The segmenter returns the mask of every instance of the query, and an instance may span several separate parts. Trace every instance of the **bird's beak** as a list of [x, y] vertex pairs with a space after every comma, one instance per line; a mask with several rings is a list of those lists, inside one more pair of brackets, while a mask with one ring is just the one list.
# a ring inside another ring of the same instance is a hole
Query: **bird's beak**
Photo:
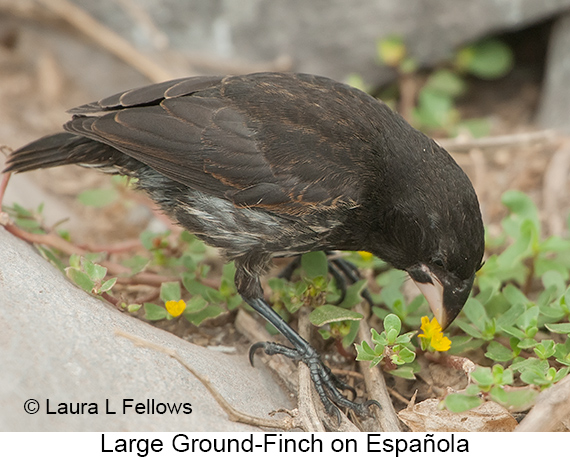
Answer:
[[441, 273], [438, 275], [422, 263], [420, 266], [408, 271], [408, 272], [420, 291], [425, 297], [435, 317], [443, 330], [450, 325], [462, 309], [468, 297], [472, 287], [474, 276], [466, 281], [450, 280], [447, 275]]

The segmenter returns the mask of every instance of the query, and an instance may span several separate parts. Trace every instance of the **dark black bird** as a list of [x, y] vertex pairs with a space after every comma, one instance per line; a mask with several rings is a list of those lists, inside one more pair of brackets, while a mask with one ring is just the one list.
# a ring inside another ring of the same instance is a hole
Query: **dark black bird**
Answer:
[[360, 91], [327, 78], [303, 74], [260, 73], [242, 76], [185, 78], [152, 85], [118, 94], [71, 110], [73, 117], [64, 127], [66, 132], [44, 137], [12, 153], [5, 171], [18, 172], [67, 164], [79, 164], [136, 177], [139, 185], [176, 221], [209, 244], [220, 248], [228, 259], [235, 260], [237, 289], [245, 301], [286, 336], [294, 349], [271, 343], [256, 344], [270, 354], [279, 353], [302, 360], [309, 366], [312, 379], [329, 414], [337, 410], [333, 403], [365, 413], [366, 407], [349, 401], [336, 390], [345, 386], [321, 362], [315, 350], [278, 316], [264, 300], [260, 279], [273, 257], [295, 255], [316, 250], [366, 250], [409, 274], [423, 292], [442, 327], [449, 325], [461, 310], [471, 290], [476, 270], [480, 267], [484, 248], [483, 226], [478, 201], [469, 179], [446, 151], [410, 125], [380, 101]]

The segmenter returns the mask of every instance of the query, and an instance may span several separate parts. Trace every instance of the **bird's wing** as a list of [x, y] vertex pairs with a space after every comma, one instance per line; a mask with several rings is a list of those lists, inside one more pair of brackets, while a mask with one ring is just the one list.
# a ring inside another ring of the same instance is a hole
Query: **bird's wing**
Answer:
[[[116, 95], [71, 111], [75, 116], [66, 126], [67, 130], [109, 145], [151, 167], [174, 181], [216, 196], [229, 199], [239, 206], [258, 207], [280, 213], [302, 214], [306, 211], [325, 211], [342, 206], [357, 206], [359, 198], [358, 169], [350, 155], [351, 142], [358, 140], [341, 115], [327, 112], [295, 84], [279, 79], [279, 84], [261, 79], [205, 77], [179, 80], [153, 85]], [[297, 98], [290, 87], [300, 91]]]

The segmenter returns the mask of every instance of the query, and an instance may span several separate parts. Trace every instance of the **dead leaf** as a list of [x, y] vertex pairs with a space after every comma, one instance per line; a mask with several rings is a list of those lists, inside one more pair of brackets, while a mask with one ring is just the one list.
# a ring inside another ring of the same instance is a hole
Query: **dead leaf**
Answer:
[[511, 432], [517, 426], [517, 422], [505, 408], [494, 402], [489, 401], [472, 410], [462, 413], [453, 413], [444, 409], [439, 409], [440, 399], [429, 399], [405, 409], [398, 413], [401, 420], [414, 432]]

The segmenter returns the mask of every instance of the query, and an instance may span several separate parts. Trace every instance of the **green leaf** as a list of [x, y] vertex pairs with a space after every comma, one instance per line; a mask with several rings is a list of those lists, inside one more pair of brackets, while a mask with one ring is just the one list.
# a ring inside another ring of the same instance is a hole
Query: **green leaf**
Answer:
[[483, 387], [484, 386], [489, 386], [493, 384], [493, 376], [490, 368], [486, 367], [478, 367], [471, 375], [472, 379], [479, 385]]
[[319, 327], [328, 323], [349, 320], [360, 320], [363, 318], [362, 314], [332, 305], [323, 305], [310, 312], [309, 319], [312, 324]]
[[545, 373], [540, 372], [536, 372], [532, 370], [526, 370], [521, 373], [520, 378], [524, 383], [540, 386], [547, 385], [551, 384], [551, 380], [547, 379]]
[[179, 282], [165, 282], [161, 284], [160, 295], [160, 299], [165, 302], [173, 300], [174, 301], [179, 301], [181, 298], [181, 291]]
[[77, 198], [82, 204], [86, 206], [97, 207], [103, 207], [108, 205], [112, 203], [117, 200], [119, 195], [117, 190], [114, 188], [104, 188], [102, 189], [92, 189], [86, 190], [80, 193]]
[[459, 319], [454, 322], [458, 326], [468, 335], [474, 338], [478, 339], [482, 338], [482, 333], [477, 328], [470, 324], [460, 319]]
[[557, 371], [555, 376], [554, 376], [553, 380], [555, 383], [558, 382], [567, 376], [567, 375], [570, 371], [570, 367], [564, 367]]
[[52, 249], [39, 245], [37, 245], [36, 248], [42, 256], [54, 265], [61, 271], [64, 273], [66, 266], [59, 257], [59, 256], [54, 253]]
[[124, 260], [122, 263], [124, 266], [131, 269], [130, 275], [133, 276], [143, 271], [150, 262], [150, 259], [139, 255], [134, 256]]
[[241, 304], [243, 300], [241, 296], [239, 295], [235, 295], [230, 297], [226, 300], [227, 307], [229, 311], [231, 311], [235, 309]]
[[508, 45], [496, 39], [488, 39], [462, 49], [458, 52], [455, 64], [460, 70], [468, 72], [482, 79], [496, 79], [506, 75], [512, 68], [514, 64], [514, 56], [512, 51]]
[[169, 234], [169, 232], [158, 233], [147, 230], [142, 232], [139, 237], [144, 248], [150, 251], [154, 251], [158, 248], [165, 247], [167, 246], [167, 242], [166, 238]]
[[484, 330], [487, 318], [485, 308], [477, 299], [470, 297], [467, 301], [463, 309], [464, 312], [468, 319], [480, 330]]
[[320, 276], [322, 277], [326, 277], [328, 273], [328, 261], [325, 253], [321, 251], [316, 252], [312, 252], [308, 253], [302, 255], [301, 260], [301, 264], [307, 278], [312, 279]]
[[530, 349], [536, 346], [538, 343], [535, 339], [531, 338], [523, 338], [518, 344], [518, 348], [523, 349]]
[[357, 351], [357, 360], [362, 361], [370, 361], [374, 360], [378, 356], [366, 341], [362, 341], [362, 344], [354, 344]]
[[509, 385], [513, 383], [513, 373], [512, 369], [508, 368], [509, 369], [504, 369], [502, 365], [497, 364], [492, 367], [493, 381], [495, 385]]
[[492, 124], [489, 118], [472, 118], [470, 119], [466, 119], [459, 122], [455, 130], [458, 134], [462, 131], [468, 131], [473, 138], [480, 138], [485, 137], [490, 135], [491, 131]]
[[395, 341], [396, 344], [406, 344], [410, 342], [412, 337], [417, 333], [417, 331], [413, 331], [398, 336]]
[[544, 360], [552, 357], [555, 353], [555, 342], [552, 340], [543, 340], [533, 348], [535, 352], [539, 358]]
[[101, 285], [100, 292], [107, 292], [112, 289], [112, 288], [115, 284], [117, 282], [117, 278], [112, 278], [106, 281]]
[[490, 391], [490, 395], [492, 400], [510, 409], [517, 411], [523, 411], [528, 409], [535, 404], [534, 403], [539, 392], [531, 388], [506, 391], [503, 387], [495, 386]]
[[16, 203], [13, 204], [13, 209], [16, 215], [20, 217], [33, 218], [34, 216], [33, 212]]
[[145, 317], [147, 320], [154, 321], [165, 319], [169, 315], [168, 311], [164, 308], [155, 304], [151, 303], [144, 303]]
[[492, 360], [499, 362], [506, 362], [511, 360], [514, 358], [514, 354], [512, 350], [506, 347], [495, 341], [491, 341], [487, 348], [487, 352], [485, 354], [486, 357]]
[[401, 36], [392, 35], [379, 40], [377, 44], [377, 51], [380, 61], [385, 64], [392, 67], [397, 67], [406, 56], [407, 52], [406, 47]]
[[454, 103], [453, 98], [436, 90], [428, 88], [423, 88], [420, 92], [418, 98], [418, 105], [414, 112], [415, 119], [422, 125], [433, 128], [445, 127], [451, 123], [454, 111]]
[[384, 320], [383, 323], [385, 331], [387, 332], [391, 330], [395, 331], [397, 337], [401, 330], [401, 320], [394, 314], [388, 314]]
[[509, 283], [503, 290], [503, 295], [512, 306], [519, 306], [519, 310], [521, 305], [526, 305], [530, 302], [520, 289]]
[[564, 365], [570, 365], [570, 338], [567, 338], [566, 342], [562, 343], [556, 344], [555, 349], [555, 354], [556, 360], [560, 363]]
[[376, 282], [381, 288], [380, 296], [381, 302], [385, 304], [389, 307], [392, 307], [394, 302], [398, 300], [403, 300], [403, 295], [400, 289], [406, 279], [406, 274], [399, 270], [391, 269], [376, 276]]
[[[498, 317], [497, 322], [497, 327], [502, 330], [506, 327], [512, 326], [512, 323], [516, 321], [526, 310], [525, 305], [519, 302], [513, 303], [511, 301], [511, 305], [505, 313]], [[505, 290], [511, 287], [511, 285], [508, 285], [503, 292], [504, 297], [505, 295]], [[527, 300], [526, 297], [522, 296]]]
[[452, 97], [456, 97], [462, 94], [466, 88], [466, 84], [464, 80], [454, 72], [446, 69], [442, 69], [434, 72], [429, 76], [424, 86], [441, 93], [446, 94]]
[[565, 291], [567, 287], [566, 284], [566, 280], [559, 271], [549, 270], [544, 273], [541, 277], [542, 282], [545, 289], [552, 289], [555, 293], [558, 296], [562, 295]]
[[399, 66], [399, 69], [401, 73], [405, 74], [409, 74], [413, 73], [417, 71], [419, 67], [419, 64], [417, 60], [411, 57], [405, 57], [401, 62]]
[[235, 276], [236, 270], [235, 262], [232, 261], [223, 265], [222, 272], [222, 278], [227, 281], [231, 283], [235, 283]]
[[90, 279], [90, 277], [84, 272], [72, 267], [69, 267], [65, 269], [66, 276], [82, 289], [87, 292], [91, 293], [95, 285], [94, 281]]
[[138, 311], [142, 306], [141, 304], [131, 304], [127, 305], [127, 308], [126, 308], [129, 313], [133, 313]]
[[452, 342], [451, 349], [447, 353], [451, 355], [463, 354], [471, 350], [477, 349], [483, 345], [484, 341], [478, 338], [474, 338], [468, 335], [457, 335], [450, 338]]
[[541, 243], [541, 251], [546, 252], [557, 252], [566, 251], [570, 250], [570, 240], [568, 239], [561, 238], [557, 236], [552, 236], [547, 239]]
[[200, 295], [204, 298], [211, 303], [220, 303], [225, 301], [225, 297], [220, 291], [208, 286], [204, 285], [200, 281], [196, 280], [193, 275], [183, 274], [183, 284], [186, 290], [193, 296]]
[[389, 371], [389, 373], [395, 376], [410, 380], [415, 380], [416, 378], [414, 372], [414, 368], [411, 366], [401, 366], [393, 370]]
[[350, 309], [354, 307], [358, 303], [362, 302], [361, 292], [365, 289], [367, 281], [364, 278], [351, 285], [346, 288], [346, 294], [344, 300], [340, 303], [339, 307]]
[[346, 84], [351, 86], [364, 92], [368, 92], [368, 88], [369, 89], [361, 75], [356, 73], [351, 73], [346, 77], [345, 82]]
[[80, 256], [77, 254], [72, 254], [69, 258], [69, 266], [78, 269], [82, 268], [81, 267], [81, 256]]
[[512, 326], [502, 326], [501, 328], [503, 332], [507, 333], [507, 334], [516, 338], [519, 340], [524, 340], [526, 336], [524, 332], [519, 329]]
[[398, 361], [395, 363], [399, 364], [403, 364], [410, 363], [414, 361], [416, 356], [416, 353], [407, 348], [403, 346], [402, 346], [397, 345], [400, 347], [395, 346], [394, 348], [396, 357]]
[[536, 328], [538, 319], [539, 309], [537, 306], [532, 306], [519, 317], [516, 321], [516, 325], [527, 333], [528, 336], [532, 338], [536, 332], [535, 331], [533, 335], [529, 333], [530, 330]]
[[451, 393], [446, 396], [444, 402], [446, 408], [450, 411], [455, 413], [459, 413], [467, 411], [477, 407], [483, 403], [483, 400], [477, 396], [473, 396], [456, 393]]
[[540, 360], [536, 358], [530, 358], [526, 359], [521, 359], [514, 362], [511, 366], [512, 369], [521, 372], [528, 370], [532, 370], [536, 372], [545, 372], [549, 367], [548, 361]]
[[221, 306], [215, 305], [209, 305], [200, 311], [195, 313], [183, 313], [184, 317], [190, 322], [195, 325], [198, 326], [206, 320], [214, 318], [218, 316], [224, 312], [224, 310]]
[[380, 335], [373, 327], [371, 330], [372, 341], [378, 345], [385, 347], [388, 343], [386, 337], [386, 333], [384, 332], [383, 331]]
[[497, 267], [500, 273], [506, 274], [508, 275], [512, 269], [516, 269], [516, 264], [520, 262], [531, 254], [531, 248], [535, 230], [532, 222], [527, 220], [521, 226], [520, 233], [514, 243], [513, 243], [502, 252], [497, 258]]
[[83, 259], [83, 268], [85, 272], [92, 280], [97, 281], [101, 280], [106, 276], [107, 270], [106, 268], [92, 262], [86, 259]]
[[551, 324], [545, 324], [545, 327], [549, 330], [554, 333], [563, 334], [569, 334], [570, 336], [570, 323], [553, 323]]
[[513, 190], [509, 190], [504, 193], [501, 198], [501, 202], [513, 213], [523, 220], [530, 220], [537, 229], [540, 229], [540, 221], [537, 207], [529, 196], [521, 191]]
[[344, 336], [342, 340], [342, 344], [344, 348], [347, 348], [354, 343], [355, 340], [358, 333], [359, 325], [359, 321], [350, 321], [350, 329], [348, 334]]
[[186, 303], [186, 307], [184, 311], [184, 313], [190, 314], [202, 311], [208, 304], [208, 303], [202, 296], [198, 295], [193, 297], [187, 302]]
[[21, 218], [15, 218], [15, 221], [18, 226], [26, 230], [27, 231], [34, 233], [40, 233], [42, 232], [41, 227], [41, 222], [35, 219]]

